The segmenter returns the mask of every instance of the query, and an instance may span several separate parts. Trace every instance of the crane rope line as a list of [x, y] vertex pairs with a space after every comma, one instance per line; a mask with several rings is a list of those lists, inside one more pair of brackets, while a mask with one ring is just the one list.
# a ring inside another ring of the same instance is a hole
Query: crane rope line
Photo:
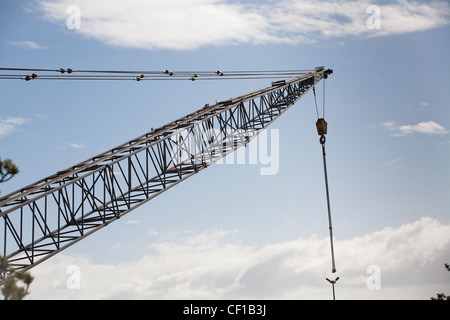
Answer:
[[315, 86], [313, 86], [313, 90], [315, 105], [317, 117], [318, 120], [320, 118], [318, 108], [316, 95]]
[[93, 77], [85, 76], [62, 77], [52, 76], [38, 77], [33, 79], [32, 76], [10, 75], [4, 76], [0, 75], [0, 80], [36, 80], [34, 79], [43, 80], [91, 80], [102, 81], [107, 80], [130, 81], [194, 81], [198, 81], [221, 80], [253, 80], [276, 79], [280, 79], [280, 77], [273, 76], [259, 77], [234, 77], [220, 78], [216, 77], [204, 78], [188, 78], [184, 77], [172, 78], [155, 77], [135, 78], [115, 76], [116, 77], [101, 76], [97, 76]]
[[[74, 72], [93, 73], [137, 73], [158, 74], [165, 73], [169, 70], [162, 71], [158, 71], [154, 70], [153, 71], [145, 70], [147, 71], [139, 70], [78, 70], [69, 68], [67, 69], [62, 68], [58, 69], [27, 68], [10, 68], [0, 67], [0, 71], [30, 71], [53, 72], [63, 73], [65, 72], [70, 73]], [[222, 71], [229, 73], [302, 73], [306, 73], [314, 71], [313, 69], [292, 69], [290, 70], [244, 70], [226, 71]], [[217, 71], [196, 71], [196, 73], [217, 73]], [[178, 73], [185, 73], [189, 74], [194, 71], [175, 71]]]
[[[314, 70], [255, 70], [251, 71], [247, 70], [237, 71], [173, 71], [167, 70], [163, 71], [127, 70], [79, 70], [68, 68], [53, 69], [31, 68], [10, 68], [0, 67], [0, 75], [0, 80], [47, 80], [133, 80], [137, 81], [146, 80], [220, 80], [224, 79], [231, 80], [248, 80], [271, 79], [277, 79], [284, 77], [292, 78], [312, 72]], [[1, 74], [1, 73], [7, 71], [11, 74]], [[48, 73], [57, 73], [55, 74], [46, 74]], [[10, 73], [17, 72], [13, 74]]]
[[324, 171], [324, 175], [326, 194], [327, 206], [328, 216], [329, 230], [331, 253], [332, 273], [336, 272], [333, 237], [332, 226], [331, 212], [330, 203], [330, 199], [328, 182], [328, 178], [326, 160], [326, 155], [325, 146], [327, 130], [327, 123], [324, 118], [325, 112], [325, 79], [323, 79], [323, 103], [322, 118], [319, 118], [319, 114], [318, 109], [316, 96], [315, 87], [313, 87], [313, 91], [314, 95], [316, 110], [318, 119], [316, 123], [316, 127], [320, 138], [319, 140], [322, 147], [323, 163]]
[[324, 79], [323, 84], [323, 106], [322, 117], [325, 118], [325, 84], [326, 80], [325, 82], [326, 79]]

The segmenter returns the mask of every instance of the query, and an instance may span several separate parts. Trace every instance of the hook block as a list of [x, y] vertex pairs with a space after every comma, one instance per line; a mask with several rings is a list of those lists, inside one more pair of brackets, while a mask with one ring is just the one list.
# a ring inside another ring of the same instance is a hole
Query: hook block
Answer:
[[316, 123], [316, 127], [318, 132], [318, 135], [322, 136], [327, 134], [327, 123], [323, 118], [319, 118]]

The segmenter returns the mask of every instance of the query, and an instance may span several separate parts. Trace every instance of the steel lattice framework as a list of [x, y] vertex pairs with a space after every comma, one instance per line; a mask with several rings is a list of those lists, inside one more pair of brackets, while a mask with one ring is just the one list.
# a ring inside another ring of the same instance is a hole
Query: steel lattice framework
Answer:
[[0, 199], [1, 249], [13, 268], [26, 270], [40, 263], [87, 236], [104, 227], [172, 187], [209, 166], [233, 151], [249, 142], [321, 80], [327, 77], [333, 71], [320, 67], [313, 71], [290, 80], [275, 81], [269, 87], [203, 108], [92, 158], [21, 189]]

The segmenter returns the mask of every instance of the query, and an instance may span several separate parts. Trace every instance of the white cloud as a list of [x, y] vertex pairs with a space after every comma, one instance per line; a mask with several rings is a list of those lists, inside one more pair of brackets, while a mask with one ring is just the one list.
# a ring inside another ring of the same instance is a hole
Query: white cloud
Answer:
[[447, 134], [447, 130], [442, 126], [432, 121], [427, 121], [429, 122], [421, 122], [415, 125], [403, 125], [398, 127], [398, 129], [401, 133], [406, 135], [409, 134], [416, 133], [414, 132], [421, 133], [431, 135], [435, 134], [440, 135]]
[[[71, 257], [60, 254], [31, 270], [35, 280], [32, 285], [30, 299], [330, 299], [330, 289], [324, 278], [330, 276], [330, 262], [329, 239], [313, 237], [271, 244], [258, 248], [230, 240], [230, 235], [236, 238], [236, 233], [219, 230], [211, 230], [198, 234], [190, 235], [183, 239], [160, 242], [151, 245], [152, 252], [140, 260], [117, 265], [95, 264], [86, 257]], [[423, 218], [418, 221], [395, 228], [390, 228], [346, 240], [335, 240], [336, 259], [338, 274], [341, 278], [339, 288], [339, 299], [428, 299], [440, 290], [450, 290], [449, 284], [442, 287], [442, 281], [447, 275], [440, 260], [450, 251], [450, 225], [444, 225], [431, 218]], [[380, 290], [368, 290], [367, 285], [367, 268], [374, 265], [380, 268], [382, 285]], [[69, 280], [68, 266], [78, 265], [81, 288], [72, 290], [66, 285]], [[442, 272], [442, 278], [435, 273], [424, 272], [434, 263], [437, 271]]]
[[400, 163], [401, 158], [395, 158], [395, 159], [385, 164], [384, 167], [390, 167], [398, 165], [399, 161]]
[[381, 29], [379, 30], [381, 35], [398, 34], [421, 31], [427, 30], [449, 24], [450, 7], [448, 2], [444, 1], [430, 1], [424, 2], [401, 0], [393, 1], [393, 4], [381, 5]]
[[25, 118], [19, 117], [11, 117], [13, 118], [0, 119], [0, 138], [1, 138], [10, 134], [16, 131], [17, 127], [29, 122], [29, 120]]
[[[247, 4], [240, 2], [221, 0], [197, 0], [193, 1], [175, 0], [148, 1], [144, 0], [128, 0], [125, 6], [123, 1], [115, 0], [77, 0], [80, 11], [80, 28], [74, 31], [113, 46], [149, 49], [163, 49], [188, 50], [210, 45], [214, 45], [286, 43], [292, 44], [316, 42], [322, 39], [339, 38], [349, 36], [372, 37], [406, 33], [426, 30], [449, 24], [450, 6], [446, 1], [436, 1], [424, 3], [402, 0], [393, 1], [389, 4], [381, 5], [381, 29], [372, 30], [367, 27], [367, 8], [372, 5], [371, 1], [340, 1], [324, 0], [320, 1], [302, 0], [265, 1]], [[67, 8], [74, 3], [70, 0], [41, 0], [40, 8], [48, 19], [65, 27], [68, 17]]]
[[115, 244], [114, 244], [110, 247], [113, 249], [120, 249], [122, 247], [122, 243], [117, 243]]
[[401, 161], [402, 159], [403, 158], [399, 157], [389, 162], [384, 164], [382, 169], [381, 172], [381, 173], [385, 173], [393, 171], [398, 169], [402, 167]]
[[82, 143], [68, 143], [69, 146], [76, 149], [82, 149], [86, 147], [86, 145]]
[[39, 44], [34, 41], [12, 41], [8, 43], [13, 46], [16, 46], [28, 49], [39, 50], [47, 49], [46, 48], [46, 47]]
[[124, 223], [132, 225], [133, 224], [138, 224], [142, 223], [138, 220], [128, 220]]
[[420, 123], [413, 125], [397, 125], [394, 121], [387, 122], [381, 123], [381, 126], [387, 130], [392, 131], [392, 136], [402, 136], [409, 135], [414, 133], [418, 133], [430, 135], [444, 135], [448, 133], [445, 127], [442, 126], [433, 121], [420, 122]]

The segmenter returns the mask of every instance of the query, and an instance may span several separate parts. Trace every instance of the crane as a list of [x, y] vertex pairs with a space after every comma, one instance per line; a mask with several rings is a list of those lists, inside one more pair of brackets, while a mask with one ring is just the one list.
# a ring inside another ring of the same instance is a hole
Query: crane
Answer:
[[[0, 251], [15, 270], [28, 270], [113, 222], [188, 178], [196, 174], [249, 142], [293, 105], [321, 80], [326, 78], [334, 71], [319, 67], [314, 70], [287, 80], [274, 81], [267, 87], [233, 98], [203, 107], [187, 115], [91, 158], [20, 189], [0, 198]], [[36, 79], [37, 75], [30, 78]]]

